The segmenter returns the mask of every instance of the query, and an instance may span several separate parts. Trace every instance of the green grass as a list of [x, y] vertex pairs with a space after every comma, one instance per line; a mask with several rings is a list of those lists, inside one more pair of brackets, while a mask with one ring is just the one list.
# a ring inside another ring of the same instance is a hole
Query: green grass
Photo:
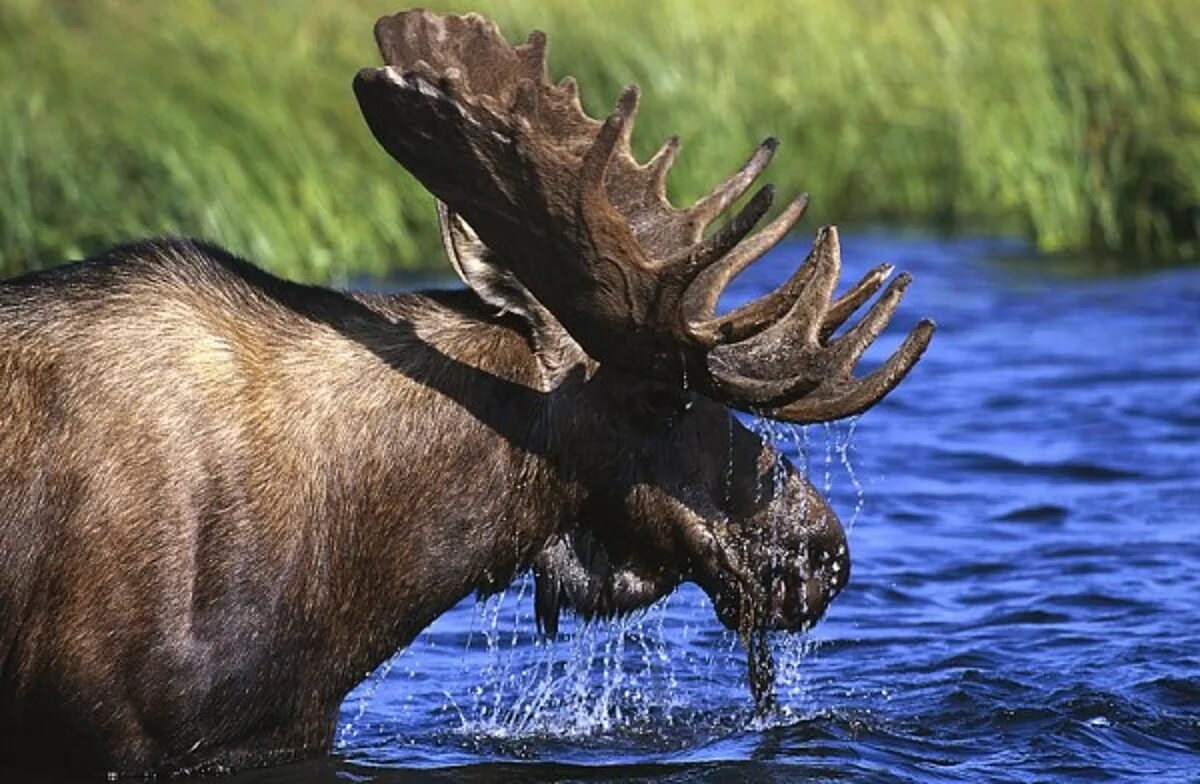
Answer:
[[[879, 221], [940, 228], [1023, 233], [1045, 251], [1087, 250], [1143, 265], [1197, 257], [1200, 210], [1200, 51], [1194, 38], [1197, 0], [944, 0], [934, 3], [827, 0], [654, 0], [480, 0], [475, 4], [428, 2], [436, 10], [478, 10], [496, 19], [512, 41], [537, 26], [550, 34], [552, 75], [576, 74], [590, 112], [605, 114], [624, 83], [639, 82], [645, 92], [634, 144], [644, 156], [669, 134], [680, 133], [685, 144], [670, 185], [678, 202], [694, 198], [736, 165], [763, 136], [775, 133], [784, 143], [769, 176], [786, 192], [810, 191], [815, 222]], [[359, 113], [348, 84], [358, 67], [378, 62], [370, 31], [374, 18], [399, 7], [393, 2], [325, 0], [254, 2], [206, 0], [3, 0], [0, 4], [0, 272], [11, 273], [83, 255], [124, 239], [158, 233], [188, 233], [216, 241], [290, 276], [325, 280], [443, 267], [430, 198], [376, 146]]]

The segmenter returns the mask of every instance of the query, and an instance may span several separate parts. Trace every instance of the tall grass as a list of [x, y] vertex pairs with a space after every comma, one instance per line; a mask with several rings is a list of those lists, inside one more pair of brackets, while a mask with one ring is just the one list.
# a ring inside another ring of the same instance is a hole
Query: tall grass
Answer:
[[[1194, 34], [1197, 0], [944, 0], [934, 3], [891, 3], [868, 0], [605, 0], [479, 0], [474, 4], [429, 0], [435, 10], [478, 10], [496, 19], [514, 41], [536, 26], [550, 33], [552, 74], [575, 73], [591, 113], [604, 114], [624, 83], [639, 82], [645, 96], [634, 143], [646, 155], [672, 132], [685, 141], [671, 184], [677, 201], [691, 200], [735, 165], [768, 132], [785, 142], [770, 175], [783, 191], [811, 191], [816, 221], [878, 221], [1024, 233], [1046, 251], [1085, 249], [1119, 254], [1133, 264], [1197, 257], [1200, 220], [1200, 53]], [[396, 10], [396, 0], [304, 0], [249, 3], [217, 0], [3, 0], [0, 4], [0, 271], [10, 273], [85, 254], [122, 239], [156, 233], [189, 233], [219, 242], [293, 277], [335, 279], [441, 265], [430, 198], [377, 147], [359, 114], [348, 84], [357, 67], [378, 62], [370, 31], [375, 16]]]

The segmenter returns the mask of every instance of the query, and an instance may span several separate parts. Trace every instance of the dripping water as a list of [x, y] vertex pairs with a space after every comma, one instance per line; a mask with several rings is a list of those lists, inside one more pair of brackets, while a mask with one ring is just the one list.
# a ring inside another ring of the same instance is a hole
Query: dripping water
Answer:
[[386, 660], [373, 671], [367, 674], [365, 683], [358, 688], [355, 712], [352, 718], [340, 725], [334, 745], [339, 751], [357, 740], [363, 728], [363, 721], [369, 707], [380, 687], [389, 677], [393, 669], [411, 647], [398, 652]]
[[855, 501], [851, 516], [846, 525], [847, 531], [851, 530], [859, 518], [865, 503], [865, 490], [857, 475], [851, 456], [855, 431], [859, 420], [858, 415], [848, 419], [846, 429], [839, 434], [836, 449], [841, 465], [855, 495]]
[[836, 440], [833, 429], [832, 423], [826, 422], [821, 424], [825, 432], [824, 468], [822, 487], [823, 493], [828, 499], [833, 489], [834, 444]]
[[[746, 651], [748, 676], [756, 707], [756, 720], [769, 722], [787, 718], [795, 714], [799, 700], [807, 691], [802, 663], [816, 654], [817, 643], [806, 634], [771, 634], [760, 628], [743, 630], [740, 634]], [[851, 454], [857, 418], [852, 418], [845, 430], [831, 423], [823, 423], [824, 435], [821, 488], [824, 497], [830, 498], [835, 488], [835, 468], [843, 469], [856, 498], [846, 530], [857, 521], [865, 502], [865, 491], [854, 470]], [[772, 470], [772, 497], [777, 497], [784, 489], [787, 475], [782, 456], [788, 452], [797, 470], [806, 478], [811, 478], [809, 427], [778, 423], [767, 419], [757, 418], [751, 422], [752, 429], [766, 443], [776, 449], [780, 456]], [[778, 535], [780, 521], [778, 511], [772, 510], [770, 517], [770, 572], [776, 575], [782, 555]], [[808, 511], [802, 506], [799, 513], [803, 516]], [[785, 698], [782, 704], [777, 700], [781, 695]]]
[[[666, 599], [631, 617], [589, 624], [571, 616], [565, 617], [557, 641], [535, 638], [528, 576], [523, 576], [511, 590], [484, 602], [483, 644], [464, 666], [464, 680], [473, 675], [472, 701], [459, 714], [458, 737], [495, 741], [534, 736], [574, 737], [602, 734], [624, 727], [672, 723], [671, 711], [676, 702], [678, 682], [665, 629]], [[512, 619], [512, 633], [503, 634], [501, 617]]]

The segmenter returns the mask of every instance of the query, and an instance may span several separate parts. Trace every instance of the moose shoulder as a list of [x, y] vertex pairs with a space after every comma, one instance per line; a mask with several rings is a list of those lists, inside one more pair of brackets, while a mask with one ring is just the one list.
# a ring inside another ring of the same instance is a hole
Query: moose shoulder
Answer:
[[808, 628], [849, 579], [849, 556], [842, 528], [824, 500], [780, 455], [737, 422], [730, 407], [792, 422], [824, 421], [865, 410], [901, 381], [927, 345], [933, 326], [923, 321], [884, 366], [860, 380], [851, 374], [859, 355], [886, 326], [908, 281], [901, 275], [854, 326], [838, 330], [881, 286], [890, 270], [882, 266], [833, 299], [840, 264], [836, 230], [823, 229], [809, 258], [778, 291], [727, 314], [714, 312], [722, 287], [787, 233], [804, 211], [798, 199], [757, 235], [749, 233], [771, 202], [766, 188], [723, 228], [705, 238], [704, 229], [747, 190], [775, 150], [770, 140], [730, 179], [688, 210], [676, 210], [662, 196], [675, 142], [642, 166], [627, 148], [637, 92], [630, 90], [603, 123], [582, 114], [571, 82], [546, 82], [543, 35], [514, 49], [484, 19], [415, 12], [383, 18], [375, 29], [387, 67], [361, 72], [355, 86], [368, 123], [385, 147], [436, 195], [447, 252], [467, 289], [386, 296], [288, 284], [212, 246], [176, 238], [120, 247], [99, 258], [0, 283], [0, 739], [0, 763], [141, 772], [259, 764], [327, 750], [341, 698], [362, 676], [465, 595], [499, 589], [523, 569], [534, 568], [539, 624], [553, 635], [561, 607], [601, 617], [645, 606], [689, 580], [709, 593], [719, 618], [762, 656], [762, 630]]

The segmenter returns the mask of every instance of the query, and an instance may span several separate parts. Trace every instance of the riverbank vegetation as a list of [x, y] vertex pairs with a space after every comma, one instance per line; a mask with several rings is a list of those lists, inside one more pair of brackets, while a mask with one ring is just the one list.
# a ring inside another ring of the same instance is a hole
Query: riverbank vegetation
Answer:
[[[784, 193], [807, 190], [815, 197], [806, 231], [821, 222], [883, 222], [938, 229], [1020, 233], [1044, 251], [1089, 251], [1139, 265], [1197, 258], [1200, 217], [1200, 48], [1194, 43], [1197, 0], [1038, 0], [887, 3], [864, 0], [721, 1], [717, 0], [478, 0], [474, 3], [427, 1], [434, 10], [483, 11], [515, 42], [536, 26], [550, 34], [551, 75], [575, 74], [589, 112], [602, 116], [628, 81], [644, 88], [634, 146], [645, 156], [673, 132], [685, 142], [670, 185], [678, 203], [693, 198], [735, 166], [769, 132], [784, 142], [769, 175]], [[375, 16], [398, 9], [396, 0], [302, 0], [255, 3], [208, 0], [3, 0], [0, 17], [0, 272], [8, 274], [86, 254], [121, 240], [156, 233], [187, 233], [215, 241], [295, 278], [331, 280], [443, 268], [430, 198], [379, 149], [362, 121], [348, 83], [358, 67], [378, 62], [370, 30]]]

